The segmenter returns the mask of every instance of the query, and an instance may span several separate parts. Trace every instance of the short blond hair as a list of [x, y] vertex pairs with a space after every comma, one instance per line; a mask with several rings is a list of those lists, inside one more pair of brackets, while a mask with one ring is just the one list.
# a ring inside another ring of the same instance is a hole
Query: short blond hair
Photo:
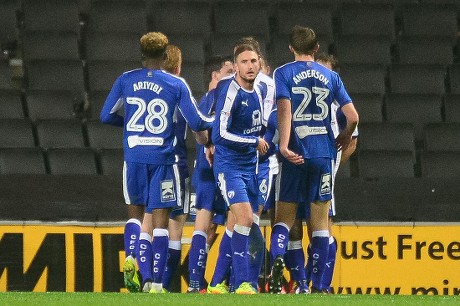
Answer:
[[171, 45], [168, 45], [165, 52], [166, 56], [163, 65], [164, 70], [168, 71], [167, 72], [175, 74], [180, 66], [181, 66], [182, 60], [182, 56], [180, 48], [175, 45], [169, 44]]
[[159, 32], [149, 32], [142, 36], [140, 40], [141, 51], [144, 56], [150, 58], [158, 58], [163, 56], [166, 50], [167, 45], [169, 44], [169, 40], [163, 33]]

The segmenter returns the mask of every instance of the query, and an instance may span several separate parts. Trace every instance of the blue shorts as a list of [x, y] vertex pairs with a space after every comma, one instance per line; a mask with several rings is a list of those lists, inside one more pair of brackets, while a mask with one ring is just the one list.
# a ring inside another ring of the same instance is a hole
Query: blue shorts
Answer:
[[334, 160], [327, 158], [316, 158], [312, 159], [306, 159], [303, 165], [295, 165], [287, 161], [283, 161], [280, 165], [280, 171], [277, 177], [277, 185], [279, 188], [277, 191], [277, 200], [281, 201], [298, 203], [299, 208], [303, 206], [309, 207], [311, 202], [328, 201], [332, 199], [333, 189], [333, 172]]
[[226, 215], [227, 207], [214, 178], [214, 174], [212, 169], [206, 169], [196, 168], [193, 174], [193, 187], [195, 191], [195, 209], [204, 209], [217, 214]]
[[177, 165], [156, 165], [136, 163], [129, 162], [125, 162], [123, 170], [123, 190], [126, 204], [142, 205], [146, 206], [146, 212], [151, 213], [153, 209], [170, 208], [174, 209], [181, 208], [182, 204], [180, 192], [180, 186], [179, 171]]
[[179, 166], [178, 165], [181, 190], [180, 190], [182, 205], [183, 203], [182, 207], [174, 209], [171, 211], [170, 218], [173, 219], [177, 216], [187, 214], [189, 213], [190, 203], [190, 180], [189, 175], [188, 168]]
[[267, 161], [259, 164], [257, 176], [258, 182], [259, 194], [259, 198], [258, 203], [264, 207], [264, 211], [274, 207], [274, 184], [276, 176], [271, 169], [268, 160]]
[[218, 172], [217, 171], [214, 173], [217, 179], [217, 183], [221, 191], [221, 193], [228, 207], [229, 207], [233, 204], [245, 202], [249, 202], [254, 212], [258, 211], [259, 190], [257, 182], [257, 174], [243, 173], [234, 171]]

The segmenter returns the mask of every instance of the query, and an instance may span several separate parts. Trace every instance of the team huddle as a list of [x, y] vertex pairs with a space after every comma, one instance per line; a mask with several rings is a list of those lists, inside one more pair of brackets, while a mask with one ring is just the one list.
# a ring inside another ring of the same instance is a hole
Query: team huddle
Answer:
[[[101, 111], [101, 122], [124, 128], [123, 192], [128, 211], [128, 220], [124, 228], [125, 260], [123, 269], [125, 286], [131, 292], [168, 293], [171, 279], [180, 261], [182, 230], [188, 214], [190, 179], [187, 166], [186, 131], [190, 127], [197, 142], [194, 169], [191, 184], [196, 194], [196, 216], [189, 257], [189, 293], [226, 294], [255, 294], [259, 292], [283, 293], [283, 268], [289, 269], [292, 286], [286, 290], [299, 294], [330, 292], [337, 243], [331, 233], [331, 217], [335, 212], [333, 201], [334, 178], [340, 162], [344, 162], [355, 149], [359, 116], [338, 74], [334, 71], [335, 59], [329, 56], [315, 57], [319, 46], [314, 30], [296, 25], [291, 31], [289, 47], [294, 56], [294, 61], [276, 68], [272, 79], [258, 42], [252, 37], [243, 37], [234, 44], [231, 57], [212, 56], [205, 66], [208, 91], [197, 104], [186, 81], [180, 77], [182, 51], [159, 32], [146, 33], [140, 40], [144, 67], [123, 73], [116, 80]], [[263, 267], [265, 242], [259, 226], [260, 215], [265, 211], [271, 217], [270, 258], [271, 272], [265, 289], [259, 288], [259, 275]], [[214, 242], [217, 224], [225, 227], [212, 280], [208, 284], [204, 278], [209, 247]], [[305, 254], [302, 245], [302, 223], [306, 221], [310, 244], [306, 251], [308, 258], [305, 267]]]

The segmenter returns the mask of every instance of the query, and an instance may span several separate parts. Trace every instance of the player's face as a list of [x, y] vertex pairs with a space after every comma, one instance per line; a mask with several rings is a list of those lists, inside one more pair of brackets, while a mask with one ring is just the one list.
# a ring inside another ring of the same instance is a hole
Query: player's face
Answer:
[[258, 73], [259, 73], [260, 67], [259, 57], [257, 53], [253, 51], [244, 51], [237, 56], [235, 66], [236, 71], [241, 79], [249, 83], [253, 83]]
[[231, 61], [226, 61], [223, 65], [219, 71], [217, 75], [218, 79], [219, 80], [234, 73], [233, 64]]

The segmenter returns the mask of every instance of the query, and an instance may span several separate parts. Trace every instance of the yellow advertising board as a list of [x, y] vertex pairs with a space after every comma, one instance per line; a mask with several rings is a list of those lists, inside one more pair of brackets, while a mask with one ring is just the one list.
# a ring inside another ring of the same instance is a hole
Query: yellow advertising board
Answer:
[[[460, 225], [438, 224], [374, 224], [335, 224], [332, 231], [338, 242], [337, 261], [332, 287], [335, 294], [417, 294], [460, 295]], [[0, 291], [92, 291], [96, 292], [109, 291], [127, 291], [123, 288], [122, 267], [124, 259], [122, 226], [30, 225], [0, 225]], [[186, 225], [183, 236], [182, 262], [179, 268], [182, 293], [187, 289], [187, 262], [193, 230], [193, 225]], [[218, 253], [219, 244], [224, 228], [219, 226], [216, 242], [211, 246], [207, 262], [206, 279], [210, 282]], [[267, 225], [261, 229], [266, 238], [270, 236], [270, 229]], [[266, 249], [269, 250], [269, 239], [267, 239]], [[309, 243], [305, 238], [304, 247]]]

